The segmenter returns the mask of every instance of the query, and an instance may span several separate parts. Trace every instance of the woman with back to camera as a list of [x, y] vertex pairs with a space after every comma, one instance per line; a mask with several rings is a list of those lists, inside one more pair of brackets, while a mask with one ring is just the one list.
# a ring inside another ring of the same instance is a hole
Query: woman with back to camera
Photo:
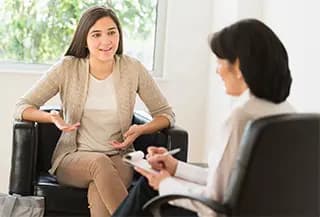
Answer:
[[[82, 188], [88, 188], [88, 201], [92, 217], [106, 217], [111, 215], [127, 194], [127, 188], [131, 182], [133, 170], [123, 162], [121, 156], [125, 153], [133, 150], [132, 142], [140, 135], [151, 133], [170, 126], [174, 125], [174, 113], [149, 73], [139, 61], [123, 54], [123, 38], [120, 24], [118, 18], [112, 10], [104, 7], [91, 7], [83, 14], [76, 29], [71, 43], [64, 57], [47, 71], [36, 84], [16, 103], [15, 119], [54, 123], [62, 132], [52, 158], [52, 167], [49, 172], [56, 175], [58, 181], [62, 184]], [[143, 125], [131, 125], [135, 101], [137, 93], [149, 110], [153, 118], [151, 122]], [[47, 113], [38, 108], [59, 92], [62, 105], [62, 110], [60, 114], [55, 111]]]
[[[244, 19], [224, 28], [212, 36], [209, 41], [210, 48], [217, 57], [217, 74], [222, 78], [227, 94], [237, 98], [228, 117], [222, 126], [218, 140], [213, 142], [215, 147], [221, 147], [213, 150], [208, 159], [210, 168], [206, 169], [179, 161], [170, 155], [162, 155], [168, 151], [163, 148], [149, 147], [148, 162], [156, 169], [160, 170], [159, 174], [150, 173], [140, 168], [134, 168], [147, 178], [142, 177], [139, 182], [117, 210], [113, 216], [148, 216], [152, 214], [142, 211], [143, 205], [151, 198], [158, 195], [179, 193], [186, 194], [197, 194], [221, 202], [227, 185], [232, 166], [238, 153], [240, 140], [246, 124], [250, 121], [266, 116], [284, 113], [294, 112], [293, 108], [286, 100], [289, 94], [292, 80], [288, 64], [288, 56], [285, 48], [279, 39], [272, 30], [259, 20], [253, 19]], [[214, 216], [218, 215], [199, 203], [185, 199], [173, 201], [174, 205], [182, 208], [171, 207], [165, 210], [169, 216]]]

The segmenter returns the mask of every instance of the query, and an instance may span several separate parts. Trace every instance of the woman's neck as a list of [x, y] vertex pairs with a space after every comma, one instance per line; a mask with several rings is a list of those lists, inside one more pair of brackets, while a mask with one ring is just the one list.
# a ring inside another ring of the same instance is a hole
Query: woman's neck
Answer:
[[90, 74], [94, 76], [96, 78], [100, 80], [103, 80], [107, 78], [112, 72], [113, 71], [114, 59], [113, 59], [109, 61], [100, 61], [96, 59], [92, 58], [89, 58], [89, 66]]

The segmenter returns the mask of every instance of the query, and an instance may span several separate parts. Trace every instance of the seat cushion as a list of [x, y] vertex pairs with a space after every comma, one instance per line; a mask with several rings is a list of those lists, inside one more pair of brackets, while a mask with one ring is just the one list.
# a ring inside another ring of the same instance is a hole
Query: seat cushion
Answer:
[[[46, 216], [51, 216], [49, 215], [54, 213], [53, 217], [54, 216], [60, 216], [59, 213], [64, 217], [67, 213], [69, 217], [70, 216], [75, 216], [79, 217], [86, 216], [90, 216], [90, 212], [88, 208], [87, 195], [87, 189], [84, 189], [66, 186], [60, 185], [57, 181], [56, 177], [51, 175], [47, 172], [41, 172], [38, 177], [38, 181], [34, 187], [34, 195], [46, 197], [45, 198]], [[136, 172], [134, 170], [134, 175], [131, 186], [129, 187], [128, 192], [133, 187], [141, 176]]]
[[45, 201], [46, 213], [61, 213], [73, 215], [74, 214], [78, 216], [89, 216], [90, 212], [88, 208], [87, 195], [87, 189], [83, 189], [59, 185], [56, 178], [48, 173], [41, 173], [38, 178], [38, 181], [35, 186], [34, 190], [35, 195], [41, 196], [45, 197]]

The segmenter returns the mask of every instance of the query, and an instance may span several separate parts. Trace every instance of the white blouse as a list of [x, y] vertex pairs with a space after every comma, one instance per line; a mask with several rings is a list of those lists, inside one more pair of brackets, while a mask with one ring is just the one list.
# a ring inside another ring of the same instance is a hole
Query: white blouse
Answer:
[[99, 80], [95, 78], [90, 74], [88, 93], [84, 109], [83, 115], [81, 119], [80, 126], [77, 137], [78, 149], [80, 151], [94, 151], [103, 152], [109, 154], [114, 154], [118, 152], [110, 143], [110, 141], [115, 140], [121, 139], [121, 128], [117, 110], [117, 105], [114, 85], [113, 84], [113, 78], [112, 74], [103, 80]]

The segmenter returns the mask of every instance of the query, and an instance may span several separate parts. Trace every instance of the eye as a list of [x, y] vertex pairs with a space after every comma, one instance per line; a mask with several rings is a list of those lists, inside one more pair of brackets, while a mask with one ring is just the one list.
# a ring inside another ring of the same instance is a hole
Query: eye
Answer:
[[95, 33], [91, 35], [93, 38], [97, 38], [101, 36], [101, 33]]
[[114, 30], [110, 31], [107, 33], [109, 36], [115, 35], [117, 32]]

